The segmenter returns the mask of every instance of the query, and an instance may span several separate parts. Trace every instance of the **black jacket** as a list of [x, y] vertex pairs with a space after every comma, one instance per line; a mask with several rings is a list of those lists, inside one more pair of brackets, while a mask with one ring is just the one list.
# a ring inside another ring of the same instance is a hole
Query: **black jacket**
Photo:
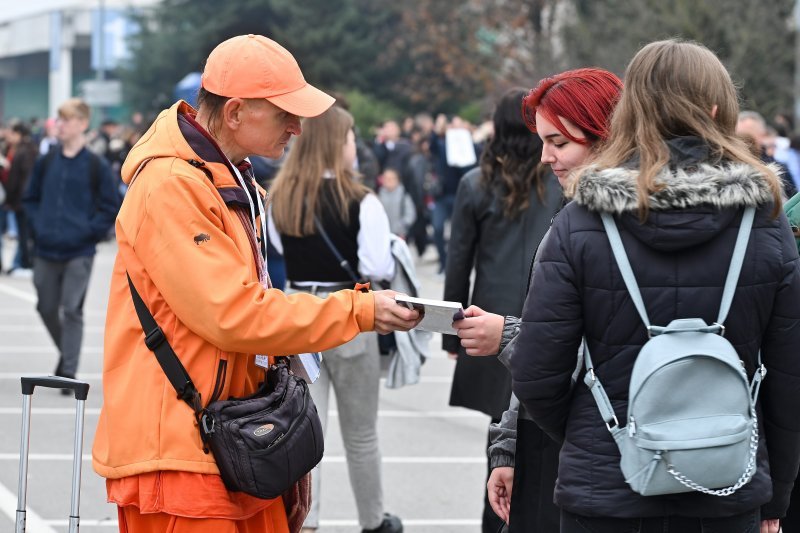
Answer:
[[[474, 304], [492, 313], [519, 316], [524, 301], [529, 271], [534, 253], [562, 201], [562, 191], [555, 177], [549, 174], [545, 178], [545, 190], [543, 202], [539, 200], [535, 188], [530, 192], [530, 206], [516, 219], [508, 218], [504, 213], [499, 196], [481, 184], [481, 169], [473, 169], [461, 180], [455, 200], [448, 251], [443, 299], [461, 302], [464, 307]], [[444, 335], [443, 349], [459, 353], [451, 393], [450, 404], [478, 410], [498, 420], [508, 406], [511, 389], [510, 376], [504, 365], [494, 357], [470, 357], [461, 349], [457, 336]], [[470, 291], [470, 277], [474, 267], [475, 273], [474, 284]]]
[[[730, 516], [762, 506], [762, 518], [783, 517], [800, 461], [800, 304], [800, 260], [785, 215], [773, 218], [772, 196], [765, 179], [754, 168], [741, 164], [701, 164], [702, 158], [697, 153], [680, 156], [678, 165], [659, 176], [666, 188], [651, 196], [651, 212], [643, 224], [637, 215], [636, 171], [622, 168], [590, 172], [581, 179], [573, 201], [561, 211], [544, 246], [523, 311], [518, 347], [510, 359], [514, 391], [536, 422], [553, 437], [563, 439], [555, 501], [569, 512], [590, 516], [635, 517], [674, 515], [706, 517]], [[752, 481], [730, 497], [714, 497], [695, 492], [668, 496], [642, 497], [628, 489], [619, 468], [619, 453], [583, 380], [583, 368], [575, 387], [570, 385], [581, 337], [585, 334], [597, 372], [620, 420], [626, 417], [630, 374], [638, 352], [648, 337], [626, 289], [597, 211], [614, 212], [652, 324], [665, 325], [675, 318], [702, 317], [708, 324], [716, 320], [723, 287], [744, 205], [758, 206], [741, 276], [726, 325], [726, 335], [740, 355], [750, 376], [754, 374], [759, 347], [768, 370], [758, 404], [761, 427], [758, 469]]]

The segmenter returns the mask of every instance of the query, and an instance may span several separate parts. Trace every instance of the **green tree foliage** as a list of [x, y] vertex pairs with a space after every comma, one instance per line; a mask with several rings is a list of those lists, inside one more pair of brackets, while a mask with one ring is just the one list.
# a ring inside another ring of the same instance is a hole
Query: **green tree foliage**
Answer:
[[471, 104], [486, 111], [495, 98], [512, 85], [533, 87], [541, 77], [566, 69], [592, 65], [605, 67], [621, 75], [628, 61], [643, 44], [672, 36], [700, 41], [719, 55], [742, 90], [743, 107], [757, 109], [769, 118], [777, 111], [791, 109], [794, 47], [790, 16], [794, 0], [465, 0], [459, 2], [439, 0], [239, 0], [224, 3], [217, 0], [163, 0], [157, 7], [141, 16], [142, 32], [132, 40], [133, 59], [123, 73], [128, 101], [136, 110], [158, 111], [171, 103], [173, 86], [189, 72], [202, 70], [204, 59], [216, 44], [231, 36], [255, 32], [270, 36], [293, 52], [309, 82], [324, 89], [355, 94], [356, 101], [364, 101], [364, 124], [399, 116], [376, 116], [399, 109], [406, 113], [421, 111], [454, 113]]
[[135, 108], [153, 112], [171, 104], [173, 86], [189, 72], [202, 70], [205, 58], [218, 43], [232, 36], [251, 33], [269, 36], [290, 49], [300, 64], [308, 81], [322, 88], [333, 89], [360, 89], [370, 92], [387, 77], [386, 69], [377, 60], [384, 45], [393, 35], [392, 27], [399, 19], [391, 9], [381, 8], [369, 0], [344, 0], [333, 2], [326, 0], [238, 0], [234, 2], [220, 2], [216, 0], [164, 0], [157, 7], [138, 16], [142, 31], [132, 39], [133, 59], [121, 73], [127, 90], [127, 98]]
[[594, 65], [605, 67], [622, 75], [626, 64], [642, 45], [655, 40], [676, 37], [698, 41], [717, 53], [730, 72], [741, 93], [742, 107], [759, 110], [769, 119], [777, 112], [791, 109], [794, 48], [794, 34], [791, 17], [794, 0], [635, 0], [575, 0], [573, 22], [563, 30], [564, 45], [571, 67]]
[[216, 0], [163, 0], [157, 7], [138, 16], [142, 31], [132, 39], [133, 59], [121, 73], [125, 83], [127, 99], [134, 108], [154, 112], [170, 104], [174, 85], [189, 72], [202, 70], [204, 59], [217, 43], [232, 36], [250, 33], [267, 35], [287, 47], [298, 60], [308, 81], [324, 89], [346, 92], [352, 90], [411, 112], [421, 110], [455, 111], [467, 103], [486, 94], [492, 83], [492, 61], [496, 58], [489, 47], [479, 48], [478, 32], [480, 19], [470, 1], [463, 5], [433, 0], [409, 0], [401, 4], [384, 0], [239, 0], [235, 2], [220, 2]]

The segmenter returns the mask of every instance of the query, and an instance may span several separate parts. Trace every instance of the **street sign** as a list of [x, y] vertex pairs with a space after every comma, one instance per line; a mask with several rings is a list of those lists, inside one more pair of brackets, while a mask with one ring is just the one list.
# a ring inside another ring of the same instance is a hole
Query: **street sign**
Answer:
[[120, 80], [87, 80], [80, 83], [81, 95], [88, 105], [93, 106], [116, 106], [122, 104], [122, 85]]

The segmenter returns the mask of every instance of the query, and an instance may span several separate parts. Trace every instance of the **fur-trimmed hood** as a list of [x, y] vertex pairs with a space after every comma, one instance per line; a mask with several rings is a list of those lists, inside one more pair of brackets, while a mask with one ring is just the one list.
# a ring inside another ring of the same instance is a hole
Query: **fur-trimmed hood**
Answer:
[[638, 170], [624, 167], [599, 170], [590, 168], [582, 175], [573, 195], [574, 203], [594, 212], [610, 212], [617, 215], [620, 226], [651, 248], [669, 252], [701, 245], [731, 226], [737, 226], [743, 207], [771, 205], [773, 200], [772, 192], [767, 178], [752, 166], [740, 163], [714, 164], [698, 163], [694, 165], [665, 168], [658, 176], [658, 182], [665, 186], [662, 190], [650, 196], [650, 211], [645, 221], [639, 220], [637, 190]]
[[[743, 163], [729, 163], [717, 166], [702, 164], [689, 168], [665, 169], [658, 175], [657, 181], [665, 186], [662, 190], [650, 196], [650, 210], [659, 211], [707, 206], [721, 209], [763, 205], [772, 202], [773, 194], [766, 177], [754, 167]], [[638, 210], [637, 182], [638, 170], [625, 168], [595, 169], [590, 167], [582, 174], [572, 199], [592, 211], [620, 213]], [[773, 166], [772, 170], [777, 173], [779, 169]]]

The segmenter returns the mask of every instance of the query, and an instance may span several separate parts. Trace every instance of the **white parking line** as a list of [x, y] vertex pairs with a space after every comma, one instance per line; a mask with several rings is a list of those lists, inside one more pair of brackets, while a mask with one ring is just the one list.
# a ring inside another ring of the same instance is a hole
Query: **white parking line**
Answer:
[[[17, 496], [0, 483], [0, 512], [10, 518], [11, 522], [16, 522]], [[28, 506], [26, 514], [26, 519], [27, 531], [30, 533], [58, 533], [55, 529], [51, 527], [50, 521], [44, 520]], [[65, 519], [65, 526], [69, 522]], [[15, 458], [19, 459], [18, 453]]]
[[[56, 347], [52, 344], [46, 344], [44, 345], [24, 345], [14, 346], [0, 345], [0, 355], [4, 354], [15, 355], [25, 354], [28, 355], [45, 355], [50, 356], [54, 355], [57, 351]], [[103, 346], [84, 346], [80, 349], [82, 354], [103, 354]]]
[[[18, 289], [2, 284], [0, 284], [0, 292], [10, 295], [23, 300], [30, 303], [36, 304], [37, 300], [36, 296], [31, 292]], [[18, 315], [18, 312], [14, 313]]]
[[[482, 456], [472, 457], [457, 457], [447, 456], [443, 457], [427, 456], [390, 456], [381, 458], [384, 464], [485, 464], [487, 458]], [[73, 454], [68, 454], [29, 453], [29, 462], [44, 461], [73, 461]], [[333, 464], [341, 464], [346, 462], [345, 456], [324, 456], [322, 462]], [[19, 461], [19, 453], [0, 453], [0, 461]], [[82, 461], [87, 462], [91, 462], [91, 454], [82, 454]]]
[[[43, 324], [38, 324], [34, 325], [0, 325], [0, 332], [5, 333], [38, 333], [47, 334], [47, 330]], [[102, 332], [105, 328], [102, 326], [84, 326], [83, 331], [86, 332]]]

